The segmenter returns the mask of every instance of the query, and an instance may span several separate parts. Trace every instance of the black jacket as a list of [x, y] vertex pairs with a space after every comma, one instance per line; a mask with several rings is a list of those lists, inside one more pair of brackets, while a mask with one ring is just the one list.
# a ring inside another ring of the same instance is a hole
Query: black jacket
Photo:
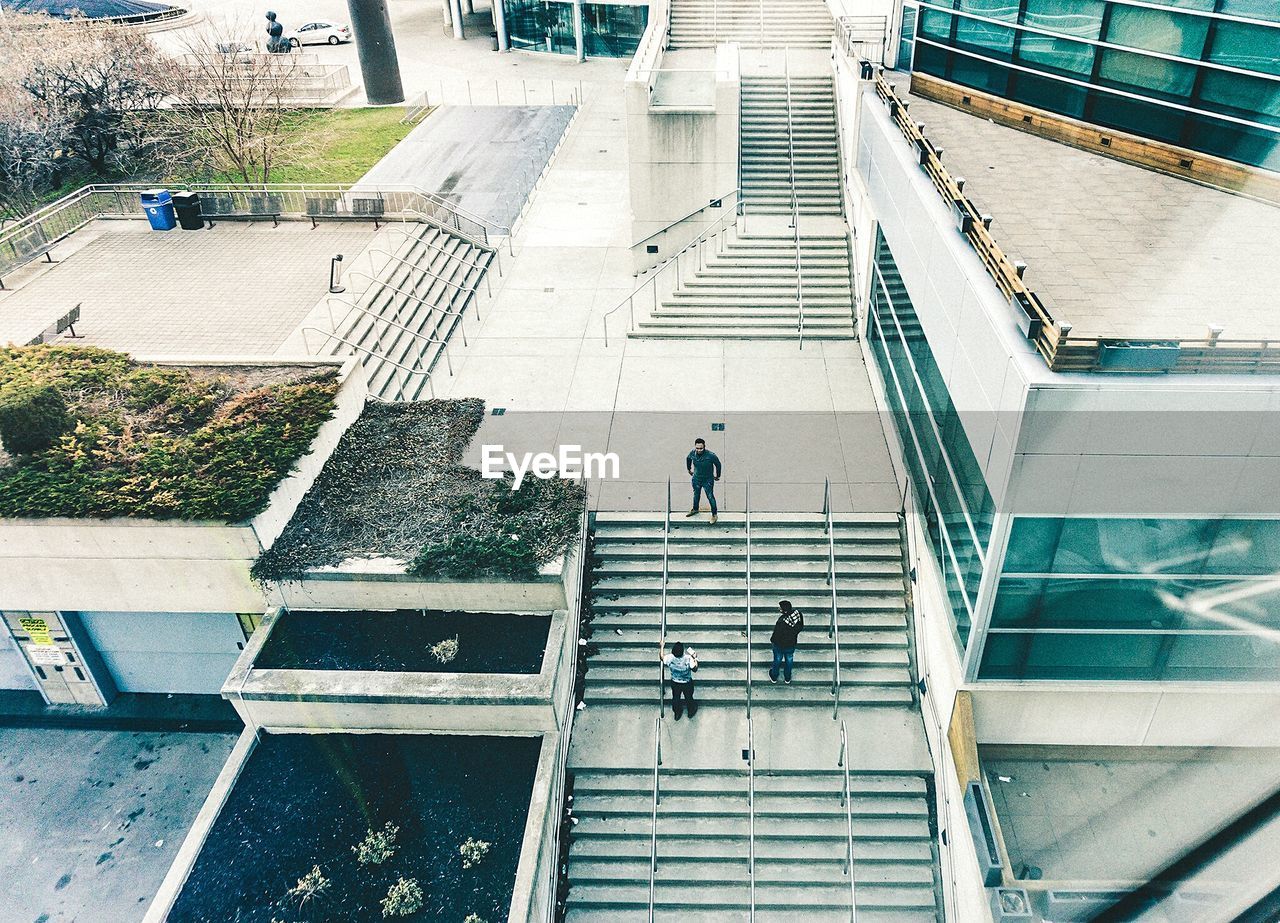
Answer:
[[770, 640], [772, 644], [784, 649], [793, 648], [797, 645], [799, 635], [804, 626], [802, 611], [794, 609], [789, 613], [782, 615], [777, 620]]

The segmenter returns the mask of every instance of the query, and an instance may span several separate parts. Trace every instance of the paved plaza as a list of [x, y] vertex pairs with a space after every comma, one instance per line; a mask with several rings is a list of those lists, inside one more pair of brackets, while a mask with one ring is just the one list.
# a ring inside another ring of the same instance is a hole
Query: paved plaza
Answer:
[[141, 920], [236, 739], [235, 734], [211, 734], [111, 731], [34, 727], [0, 729], [0, 881], [4, 882], [5, 900], [0, 920], [63, 923], [76, 920], [127, 923]]
[[33, 265], [36, 275], [14, 290], [0, 293], [0, 342], [26, 342], [77, 304], [82, 318], [76, 329], [85, 343], [148, 356], [223, 356], [271, 354], [327, 292], [331, 256], [342, 252], [349, 260], [374, 238], [373, 224], [322, 225], [314, 230], [307, 222], [218, 222], [212, 230], [151, 232], [144, 221], [100, 221], [77, 233], [54, 252], [61, 263]]

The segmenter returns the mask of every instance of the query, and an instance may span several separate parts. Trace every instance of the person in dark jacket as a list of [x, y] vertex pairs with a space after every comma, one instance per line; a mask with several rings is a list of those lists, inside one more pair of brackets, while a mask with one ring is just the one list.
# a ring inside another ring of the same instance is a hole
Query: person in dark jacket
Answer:
[[804, 626], [803, 616], [800, 610], [794, 608], [790, 601], [784, 600], [779, 603], [780, 615], [776, 622], [771, 638], [773, 660], [769, 675], [772, 683], [776, 685], [781, 667], [785, 684], [791, 684], [794, 654], [798, 643], [798, 637]]
[[704, 438], [695, 439], [694, 449], [686, 456], [686, 468], [692, 479], [693, 495], [693, 504], [686, 516], [694, 516], [699, 512], [700, 496], [705, 491], [711, 511], [710, 524], [716, 524], [718, 517], [717, 503], [714, 494], [714, 483], [721, 478], [722, 466], [718, 456], [707, 449]]

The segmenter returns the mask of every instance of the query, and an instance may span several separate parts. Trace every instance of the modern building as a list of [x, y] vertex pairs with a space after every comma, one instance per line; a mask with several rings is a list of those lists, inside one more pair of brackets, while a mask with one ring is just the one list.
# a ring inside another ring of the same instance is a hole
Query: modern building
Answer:
[[649, 3], [581, 2], [547, 2], [543, 0], [494, 0], [503, 4], [507, 39], [512, 49], [562, 54], [576, 54], [581, 40], [584, 55], [594, 57], [629, 57], [634, 53], [645, 30], [650, 10]]
[[1152, 3], [1117, 0], [909, 0], [904, 5], [901, 38], [903, 68], [910, 61], [916, 73], [1085, 123], [1117, 130], [1168, 145], [1241, 163], [1278, 169], [1280, 161], [1280, 7], [1268, 0], [1158, 0]]

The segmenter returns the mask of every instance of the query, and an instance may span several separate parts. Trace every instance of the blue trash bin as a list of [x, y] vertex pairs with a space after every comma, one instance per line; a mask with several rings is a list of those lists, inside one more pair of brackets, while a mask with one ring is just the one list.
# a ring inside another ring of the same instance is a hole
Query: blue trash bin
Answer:
[[176, 225], [176, 213], [169, 190], [157, 189], [141, 192], [141, 204], [152, 229], [159, 231], [172, 230]]

